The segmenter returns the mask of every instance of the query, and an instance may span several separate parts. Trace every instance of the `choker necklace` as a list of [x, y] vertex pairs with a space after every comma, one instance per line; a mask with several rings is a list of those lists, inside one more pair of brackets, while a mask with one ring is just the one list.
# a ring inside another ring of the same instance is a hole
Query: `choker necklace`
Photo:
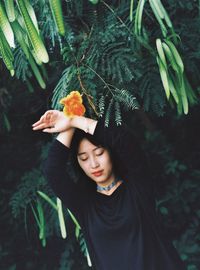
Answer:
[[110, 185], [104, 187], [97, 185], [97, 191], [110, 191], [112, 187], [114, 187], [117, 183], [119, 181], [114, 180]]

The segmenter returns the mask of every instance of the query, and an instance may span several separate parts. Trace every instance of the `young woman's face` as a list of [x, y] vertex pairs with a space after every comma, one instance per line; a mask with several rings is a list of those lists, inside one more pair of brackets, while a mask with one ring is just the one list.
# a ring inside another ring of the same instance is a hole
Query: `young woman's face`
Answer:
[[115, 179], [113, 171], [113, 167], [109, 151], [101, 146], [97, 146], [93, 144], [88, 140], [85, 137], [80, 143], [77, 156], [78, 162], [80, 166], [87, 176], [93, 180], [98, 184], [105, 184], [105, 185], [109, 184]]

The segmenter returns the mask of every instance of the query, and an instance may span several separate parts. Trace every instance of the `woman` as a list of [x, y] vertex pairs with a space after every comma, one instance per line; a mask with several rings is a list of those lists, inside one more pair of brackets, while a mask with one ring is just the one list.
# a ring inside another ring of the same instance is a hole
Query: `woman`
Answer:
[[[63, 113], [56, 110], [49, 110], [33, 126], [33, 130], [42, 130], [49, 133], [59, 133], [51, 147], [45, 169], [47, 178], [57, 196], [61, 198], [63, 202], [76, 216], [82, 228], [87, 244], [93, 266], [98, 270], [184, 270], [184, 266], [172, 244], [162, 235], [156, 216], [152, 184], [149, 177], [146, 163], [141, 150], [127, 127], [111, 125], [106, 129], [102, 120], [97, 121], [81, 116], [76, 116], [72, 118], [66, 117]], [[69, 171], [72, 167], [74, 170], [76, 182], [71, 179]]]

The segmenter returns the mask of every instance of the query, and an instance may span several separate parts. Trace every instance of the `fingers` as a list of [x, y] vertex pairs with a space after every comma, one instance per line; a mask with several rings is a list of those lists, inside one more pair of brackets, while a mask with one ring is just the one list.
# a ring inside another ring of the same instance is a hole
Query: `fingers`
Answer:
[[44, 122], [48, 122], [46, 121], [50, 120], [51, 117], [54, 111], [53, 110], [49, 110], [45, 112], [45, 114], [40, 117], [40, 120], [39, 120], [32, 125], [33, 129], [35, 128], [33, 127], [36, 127], [40, 125]]
[[53, 127], [51, 128], [47, 128], [42, 130], [43, 132], [50, 133], [55, 133], [58, 131]]
[[49, 128], [51, 127], [45, 123], [40, 123], [42, 124], [39, 124], [33, 127], [33, 130], [38, 130], [42, 129], [50, 127]]
[[38, 126], [39, 125], [44, 121], [45, 117], [45, 115], [42, 115], [40, 119], [41, 120], [39, 120], [32, 125], [32, 127]]
[[32, 123], [32, 127], [34, 127], [40, 124], [41, 122], [41, 120], [38, 121], [33, 124]]
[[43, 132], [52, 133], [57, 133], [58, 131], [58, 129], [53, 125], [57, 124], [55, 122], [55, 116], [56, 118], [59, 112], [60, 111], [54, 110], [48, 110], [41, 116], [39, 120], [32, 125], [32, 129], [35, 131], [36, 130], [41, 130], [41, 128]]

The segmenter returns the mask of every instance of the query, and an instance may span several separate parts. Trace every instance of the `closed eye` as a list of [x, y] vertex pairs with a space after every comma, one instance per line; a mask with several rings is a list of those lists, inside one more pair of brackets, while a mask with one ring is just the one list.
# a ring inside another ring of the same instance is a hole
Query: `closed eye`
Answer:
[[104, 150], [102, 149], [98, 149], [98, 151], [97, 149], [95, 153], [96, 155], [97, 156], [101, 156], [104, 152]]
[[80, 158], [81, 161], [85, 161], [89, 158]]

